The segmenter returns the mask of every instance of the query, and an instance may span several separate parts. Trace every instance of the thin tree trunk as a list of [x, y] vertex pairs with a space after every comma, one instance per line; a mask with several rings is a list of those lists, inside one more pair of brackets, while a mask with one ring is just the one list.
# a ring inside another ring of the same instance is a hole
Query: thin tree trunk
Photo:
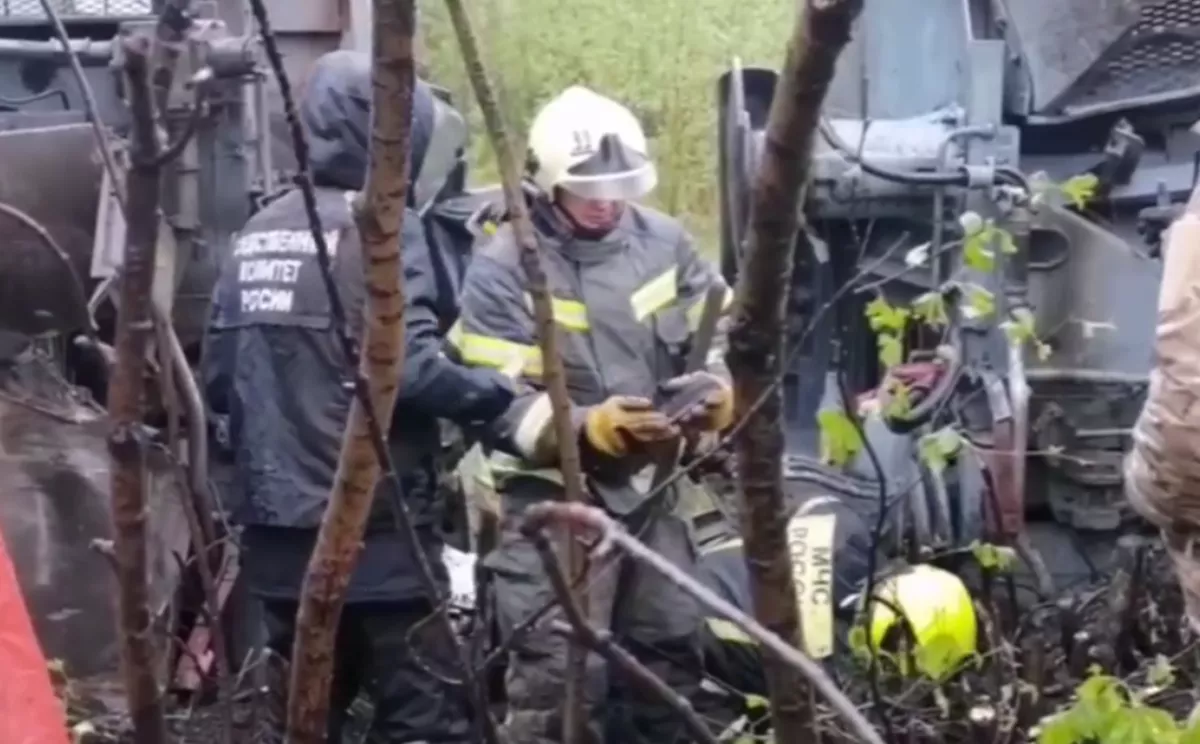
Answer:
[[[849, 40], [851, 27], [862, 8], [862, 0], [806, 0], [799, 11], [768, 120], [765, 151], [754, 185], [745, 265], [740, 268], [728, 359], [733, 374], [737, 415], [750, 417], [738, 444], [738, 488], [742, 500], [743, 530], [756, 619], [775, 633], [798, 644], [802, 637], [788, 548], [783, 492], [782, 461], [785, 445], [781, 420], [782, 396], [775, 379], [782, 374], [786, 304], [792, 281], [795, 239], [799, 225], [797, 211], [810, 170], [812, 150], [820, 112], [842, 48]], [[816, 739], [809, 683], [797, 670], [768, 655], [763, 661], [770, 694], [775, 740], [781, 744], [806, 744]], [[764, 404], [755, 411], [751, 406], [765, 396]]]
[[147, 517], [143, 423], [145, 390], [144, 361], [153, 330], [151, 300], [157, 238], [160, 168], [156, 163], [158, 148], [148, 78], [149, 37], [134, 35], [122, 40], [128, 102], [132, 121], [131, 152], [134, 165], [128, 173], [127, 242], [120, 284], [120, 299], [116, 337], [116, 362], [108, 393], [112, 424], [108, 444], [112, 459], [112, 493], [114, 528], [114, 559], [119, 587], [118, 600], [123, 676], [136, 738], [139, 744], [164, 744], [167, 740], [161, 692], [156, 675], [159, 668], [148, 595]]
[[[538, 243], [520, 181], [520, 169], [512, 143], [505, 126], [494, 90], [486, 70], [469, 16], [462, 0], [445, 0], [460, 46], [466, 70], [481, 109], [487, 131], [496, 155], [509, 218], [521, 249], [521, 263], [527, 279], [527, 288], [532, 298], [536, 329], [542, 358], [543, 380], [550, 399], [567, 502], [581, 502], [585, 499], [579, 447], [570, 417], [571, 405], [559, 349], [559, 335], [553, 316], [546, 276], [540, 258]], [[576, 743], [582, 733], [583, 712], [582, 699], [583, 665], [587, 650], [578, 644], [572, 644], [565, 693], [564, 744]], [[573, 580], [581, 576], [586, 568], [582, 546], [564, 530], [560, 546], [560, 554]], [[574, 599], [586, 618], [588, 612], [586, 591], [576, 589]]]
[[[401, 245], [401, 230], [407, 192], [414, 66], [412, 51], [415, 0], [375, 0], [372, 78], [373, 98], [370, 160], [363, 197], [355, 206], [355, 216], [362, 243], [367, 291], [360, 373], [367, 378], [371, 403], [381, 431], [388, 431], [404, 361], [404, 296]], [[333, 491], [325, 513], [303, 587], [292, 659], [288, 713], [288, 740], [293, 744], [321, 744], [325, 742], [334, 664], [335, 636], [349, 581], [355, 567], [381, 467], [367, 411], [356, 398], [352, 406]]]

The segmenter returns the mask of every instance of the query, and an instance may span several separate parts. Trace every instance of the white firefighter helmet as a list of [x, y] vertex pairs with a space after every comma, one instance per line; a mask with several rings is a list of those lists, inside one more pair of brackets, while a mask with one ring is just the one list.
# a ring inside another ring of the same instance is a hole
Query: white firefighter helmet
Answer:
[[612, 201], [637, 199], [650, 192], [657, 184], [657, 170], [649, 158], [646, 137], [636, 117], [623, 105], [581, 86], [572, 86], [545, 105], [534, 119], [529, 136], [530, 169], [534, 183], [549, 196], [559, 187], [581, 198]]

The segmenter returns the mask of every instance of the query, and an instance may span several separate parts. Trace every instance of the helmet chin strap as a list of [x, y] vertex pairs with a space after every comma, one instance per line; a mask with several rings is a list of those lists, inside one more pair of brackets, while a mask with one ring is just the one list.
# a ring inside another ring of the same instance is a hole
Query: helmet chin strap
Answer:
[[615, 229], [618, 220], [614, 220], [612, 225], [599, 229], [584, 225], [578, 222], [569, 211], [563, 208], [553, 196], [540, 193], [531, 202], [531, 217], [550, 232], [562, 239], [575, 238], [588, 241], [601, 240]]
[[[597, 228], [580, 224], [569, 211], [561, 206], [556, 199], [552, 204], [552, 209], [558, 220], [571, 234], [580, 239], [594, 241], [602, 239], [614, 230], [620, 219], [614, 219], [610, 225], [602, 228]], [[620, 217], [620, 211], [616, 216]]]

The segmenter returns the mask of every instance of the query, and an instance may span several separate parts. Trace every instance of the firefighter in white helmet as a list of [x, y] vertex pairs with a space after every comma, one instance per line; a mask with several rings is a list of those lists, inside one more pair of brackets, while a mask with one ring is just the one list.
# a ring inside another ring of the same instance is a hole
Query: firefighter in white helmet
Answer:
[[[732, 396], [723, 359], [724, 329], [719, 329], [703, 370], [684, 375], [684, 365], [708, 289], [724, 282], [710, 264], [699, 257], [688, 234], [676, 220], [633, 202], [655, 188], [657, 176], [640, 123], [626, 107], [584, 88], [572, 86], [539, 112], [530, 130], [526, 192], [538, 236], [560, 336], [560, 349], [572, 405], [571, 416], [584, 460], [588, 495], [661, 553], [690, 569], [696, 557], [689, 526], [675, 511], [676, 494], [669, 490], [666, 498], [648, 498], [652, 450], [679, 435], [700, 437], [731, 425]], [[504, 511], [504, 526], [499, 547], [486, 559], [495, 576], [498, 621], [505, 639], [553, 594], [532, 545], [518, 533], [522, 511], [532, 503], [563, 498], [563, 486], [550, 403], [544, 390], [531, 303], [512, 226], [501, 223], [491, 239], [476, 250], [464, 284], [460, 321], [450, 333], [451, 352], [465, 363], [513, 371], [518, 383], [517, 399], [491, 429], [490, 466]], [[653, 573], [627, 563], [618, 571], [596, 572], [590, 609], [624, 644], [687, 698], [698, 688], [701, 670], [699, 609], [690, 597]], [[509, 714], [505, 725], [511, 741], [527, 743], [560, 741], [567, 642], [542, 625], [514, 641], [507, 677]], [[687, 740], [676, 715], [628, 688], [628, 680], [608, 672], [594, 654], [587, 661], [585, 700], [593, 740], [668, 743]]]

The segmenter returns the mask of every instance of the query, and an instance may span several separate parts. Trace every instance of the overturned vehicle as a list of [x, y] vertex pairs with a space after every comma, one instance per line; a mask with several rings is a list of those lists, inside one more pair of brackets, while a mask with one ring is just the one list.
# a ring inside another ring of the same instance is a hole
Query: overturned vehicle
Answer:
[[[919, 18], [899, 0], [868, 0], [855, 40], [839, 69], [805, 210], [810, 230], [800, 242], [788, 376], [788, 481], [798, 493], [821, 492], [871, 505], [891, 493], [887, 535], [892, 553], [917, 555], [985, 542], [1010, 543], [1025, 557], [1040, 595], [1108, 571], [1112, 539], [1132, 521], [1121, 499], [1120, 460], [1144, 394], [1158, 281], [1157, 237], [1193, 184], [1200, 91], [1186, 87], [1200, 67], [1200, 45], [1189, 34], [1200, 19], [1164, 2], [1108, 2], [1101, 13], [1082, 0], [1042, 8], [1031, 0], [938, 0]], [[153, 23], [146, 7], [126, 17], [69, 17], [70, 55], [53, 38], [45, 19], [13, 25], [0, 43], [0, 69], [18, 94], [0, 102], [0, 144], [8, 176], [0, 182], [0, 368], [0, 467], [11, 490], [0, 518], [46, 651], [83, 677], [115, 670], [117, 649], [109, 604], [114, 579], [91, 545], [110, 536], [102, 355], [115, 316], [105, 297], [123, 243], [119, 204], [69, 63], [79, 61], [90, 81], [118, 168], [127, 114], [111, 70], [113, 43], [122, 26]], [[187, 511], [211, 514], [222, 484], [207, 461], [211, 426], [191, 375], [215, 269], [232, 235], [261, 203], [279, 193], [287, 150], [272, 142], [279, 118], [268, 102], [252, 30], [215, 17], [194, 20], [176, 78], [167, 130], [195, 132], [167, 178], [155, 303], [164, 323], [150, 367], [156, 374], [151, 497], [154, 608], [191, 651], [165, 653], [164, 678], [183, 691], [201, 689], [194, 663], [208, 648], [188, 559], [195, 551]], [[970, 281], [988, 290], [1000, 318], [1031, 312], [1034, 337], [1051, 351], [1043, 358], [987, 320], [964, 311], [963, 292], [947, 292], [944, 329], [905, 328], [912, 363], [883, 372], [866, 305], [880, 295], [897, 308], [960, 280], [967, 211], [1011, 234], [1017, 252], [996, 251], [995, 267]], [[776, 77], [772, 71], [734, 67], [719, 84], [724, 271], [734, 279], [745, 234], [748, 193]], [[444, 267], [451, 288], [468, 255], [474, 215], [497, 191], [465, 191], [461, 118], [446, 108], [416, 196], [430, 233], [458, 265]], [[867, 442], [853, 462], [831, 467], [819, 458], [819, 413], [864, 397]], [[484, 477], [461, 467], [457, 493], [469, 492], [461, 533], [497, 516]], [[204, 538], [223, 545], [210, 556], [223, 596], [236, 595], [236, 551], [216, 518]], [[1084, 29], [1105, 52], [1082, 60], [1048, 60], [1047, 40]], [[950, 425], [967, 441], [936, 468], [920, 454], [923, 437]], [[1090, 173], [1096, 183], [1081, 209], [1023, 174], [1036, 172], [1057, 184]], [[696, 514], [706, 541], [726, 537], [732, 500], [718, 499], [713, 514]], [[474, 610], [471, 562], [456, 564], [462, 613]], [[899, 376], [912, 399], [902, 412], [884, 404]], [[937, 53], [920, 60], [910, 52], [918, 34]], [[205, 68], [214, 73], [201, 98], [190, 82]], [[248, 637], [229, 654], [236, 666], [253, 640]], [[870, 85], [900, 76], [904, 85]]]
[[[1015, 547], [1042, 597], [1111, 571], [1115, 535], [1140, 526], [1122, 497], [1122, 466], [1130, 431], [1146, 395], [1161, 266], [1157, 256], [1163, 232], [1195, 185], [1200, 111], [1200, 45], [1193, 37], [1200, 9], [1187, 2], [1039, 3], [1026, 0], [938, 0], [916, 16], [902, 2], [867, 0], [853, 40], [840, 61], [821, 124], [804, 214], [809, 230], [799, 242], [786, 380], [789, 481], [797, 487], [820, 487], [852, 499], [888, 502], [888, 541], [892, 552], [913, 557], [986, 541]], [[778, 74], [734, 65], [718, 82], [723, 271], [735, 277], [746, 234], [751, 183]], [[864, 415], [865, 447], [834, 471], [817, 462], [822, 414], [843, 409], [845, 400]], [[953, 429], [954, 455], [931, 462], [925, 447]], [[929, 54], [912, 55], [914, 39], [928, 39]], [[1067, 54], [1055, 39], [1085, 37]], [[912, 322], [879, 315], [900, 308]]]

